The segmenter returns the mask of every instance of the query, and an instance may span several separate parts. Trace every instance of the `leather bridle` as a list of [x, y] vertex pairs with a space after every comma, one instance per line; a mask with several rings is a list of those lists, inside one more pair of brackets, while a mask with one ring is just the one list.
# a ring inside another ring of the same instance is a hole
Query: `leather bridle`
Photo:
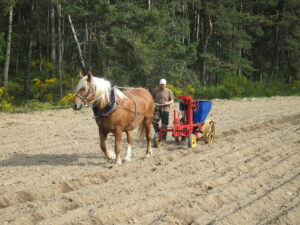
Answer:
[[[82, 101], [83, 99], [83, 101], [86, 106], [87, 99], [88, 99], [95, 94], [95, 92], [96, 86], [95, 88], [94, 84], [92, 88], [89, 84], [89, 88], [87, 93], [86, 96], [82, 96], [79, 94], [77, 92], [75, 96], [79, 97]], [[89, 90], [92, 89], [92, 91]]]

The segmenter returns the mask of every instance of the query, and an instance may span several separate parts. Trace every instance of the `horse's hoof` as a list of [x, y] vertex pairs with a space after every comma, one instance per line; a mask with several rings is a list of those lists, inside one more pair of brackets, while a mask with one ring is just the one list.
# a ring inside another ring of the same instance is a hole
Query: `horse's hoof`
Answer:
[[114, 164], [115, 160], [107, 158], [108, 163], [112, 164], [113, 162]]
[[151, 153], [147, 153], [145, 156], [145, 158], [151, 158], [152, 156], [152, 154]]
[[124, 158], [123, 162], [124, 160], [124, 163], [127, 163], [131, 161], [131, 159], [129, 158]]
[[111, 169], [119, 167], [121, 164], [117, 163], [112, 166], [109, 168]]
[[116, 159], [116, 155], [108, 154], [106, 156], [108, 160], [115, 160]]

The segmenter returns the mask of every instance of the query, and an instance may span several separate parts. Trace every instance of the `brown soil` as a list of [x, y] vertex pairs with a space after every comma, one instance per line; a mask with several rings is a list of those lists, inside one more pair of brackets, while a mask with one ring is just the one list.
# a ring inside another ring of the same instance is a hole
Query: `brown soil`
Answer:
[[[136, 143], [133, 149], [132, 161], [114, 169], [108, 169], [112, 164], [106, 160], [100, 149], [97, 127], [92, 118], [91, 108], [76, 113], [70, 109], [64, 110], [14, 114], [0, 113], [0, 224], [90, 225], [95, 224], [119, 224], [164, 225], [181, 224], [185, 225], [216, 224], [240, 225], [245, 224], [300, 224], [300, 97], [276, 97], [272, 98], [233, 100], [215, 100], [209, 119], [216, 121], [216, 138], [210, 146], [198, 141], [196, 148], [189, 149], [186, 142], [177, 144], [169, 133], [168, 140], [158, 149], [153, 149], [154, 157], [150, 159], [144, 159], [146, 143]], [[113, 148], [113, 136], [108, 136], [107, 146]], [[122, 154], [126, 149], [125, 134]]]

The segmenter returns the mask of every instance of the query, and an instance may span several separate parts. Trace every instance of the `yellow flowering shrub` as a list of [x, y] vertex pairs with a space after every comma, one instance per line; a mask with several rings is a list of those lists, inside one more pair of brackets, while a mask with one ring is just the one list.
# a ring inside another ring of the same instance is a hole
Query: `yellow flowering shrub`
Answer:
[[65, 95], [59, 102], [60, 105], [65, 106], [71, 105], [75, 96], [75, 94], [73, 93], [69, 93]]
[[183, 94], [183, 91], [178, 88], [175, 88], [172, 84], [168, 84], [168, 88], [172, 90], [175, 96], [176, 99], [178, 96]]
[[4, 87], [0, 87], [0, 111], [8, 111], [12, 110], [12, 104], [11, 102], [13, 98], [11, 95], [10, 97], [7, 90], [8, 89]]
[[45, 81], [45, 85], [47, 88], [51, 87], [49, 88], [54, 87], [55, 87], [59, 84], [59, 80], [58, 82], [57, 78], [53, 77], [54, 78], [46, 79]]
[[195, 91], [196, 90], [192, 87], [193, 86], [189, 84], [187, 87], [187, 94], [190, 95], [194, 95]]
[[35, 61], [31, 61], [30, 63], [30, 67], [33, 68], [35, 68], [37, 66], [37, 62]]
[[191, 84], [187, 85], [186, 87], [181, 89], [182, 88], [177, 88], [173, 86], [175, 85], [169, 84], [168, 83], [168, 88], [172, 90], [175, 96], [175, 98], [176, 98], [181, 95], [187, 95], [194, 96], [195, 92], [195, 90]]
[[46, 79], [45, 82], [43, 82], [38, 78], [33, 78], [32, 81], [31, 89], [30, 90], [34, 98], [43, 101], [52, 101], [54, 100], [54, 96], [58, 94], [59, 81], [55, 78]]
[[51, 62], [48, 62], [44, 63], [43, 67], [45, 71], [53, 71], [54, 67], [54, 66]]
[[44, 95], [46, 96], [45, 97], [46, 101], [50, 101], [51, 103], [53, 100], [53, 94], [49, 93], [48, 93]]

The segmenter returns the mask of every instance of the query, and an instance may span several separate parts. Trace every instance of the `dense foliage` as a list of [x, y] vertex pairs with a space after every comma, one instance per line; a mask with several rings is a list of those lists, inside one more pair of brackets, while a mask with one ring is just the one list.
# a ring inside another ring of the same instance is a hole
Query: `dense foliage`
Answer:
[[[119, 86], [143, 86], [153, 91], [159, 79], [165, 77], [176, 95], [185, 94], [194, 95], [195, 98], [225, 98], [255, 96], [290, 95], [300, 93], [300, 32], [299, 26], [300, 0], [269, 0], [265, 1], [227, 0], [57, 0], [0, 0], [0, 86], [7, 86], [1, 89], [4, 94], [0, 95], [0, 111], [10, 102], [19, 103], [25, 100], [34, 100], [64, 104], [68, 105], [78, 79], [79, 71], [83, 69], [79, 60], [79, 52], [71, 32], [68, 14], [72, 20], [81, 48], [85, 63], [94, 75], [112, 80]], [[12, 29], [11, 36], [11, 47], [8, 58], [7, 50], [10, 24]], [[8, 59], [9, 73], [5, 77], [5, 67]], [[12, 22], [9, 21], [9, 12], [12, 12]]]

